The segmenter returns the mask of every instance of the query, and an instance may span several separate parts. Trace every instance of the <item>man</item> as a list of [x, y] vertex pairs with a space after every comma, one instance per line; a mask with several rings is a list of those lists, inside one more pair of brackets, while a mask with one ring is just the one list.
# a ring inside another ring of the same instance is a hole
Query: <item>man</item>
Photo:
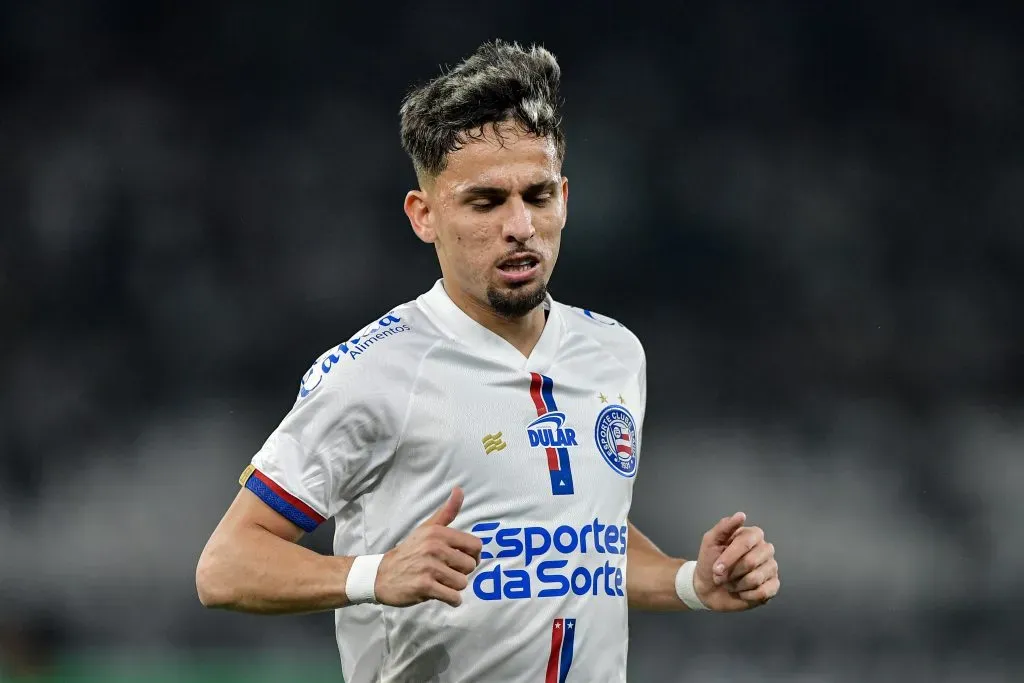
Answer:
[[[568, 184], [560, 170], [566, 146], [558, 112], [559, 66], [545, 49], [495, 42], [484, 45], [463, 63], [408, 96], [402, 107], [402, 142], [415, 167], [420, 186], [405, 197], [405, 211], [418, 238], [435, 247], [443, 277], [427, 293], [389, 312], [321, 357], [302, 378], [297, 402], [242, 475], [242, 489], [209, 540], [197, 567], [198, 594], [204, 605], [260, 613], [290, 613], [334, 609], [343, 673], [346, 682], [625, 681], [629, 607], [653, 610], [745, 610], [769, 601], [780, 588], [774, 550], [757, 527], [746, 528], [742, 512], [721, 520], [704, 536], [695, 562], [665, 556], [627, 520], [638, 468], [646, 397], [646, 363], [641, 343], [613, 319], [554, 302], [547, 291], [566, 219]], [[335, 520], [334, 556], [327, 558], [294, 543], [330, 516]]]

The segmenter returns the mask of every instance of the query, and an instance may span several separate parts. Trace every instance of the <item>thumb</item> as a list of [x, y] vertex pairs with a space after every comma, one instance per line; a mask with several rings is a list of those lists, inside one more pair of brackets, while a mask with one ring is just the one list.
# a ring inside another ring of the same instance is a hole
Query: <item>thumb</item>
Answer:
[[732, 516], [724, 518], [717, 523], [709, 532], [710, 540], [716, 545], [723, 545], [728, 543], [733, 534], [742, 526], [746, 518], [745, 513], [741, 512], [736, 512]]
[[464, 500], [464, 494], [461, 488], [455, 487], [446, 502], [429, 518], [424, 522], [423, 526], [437, 525], [446, 526], [452, 523], [460, 510]]

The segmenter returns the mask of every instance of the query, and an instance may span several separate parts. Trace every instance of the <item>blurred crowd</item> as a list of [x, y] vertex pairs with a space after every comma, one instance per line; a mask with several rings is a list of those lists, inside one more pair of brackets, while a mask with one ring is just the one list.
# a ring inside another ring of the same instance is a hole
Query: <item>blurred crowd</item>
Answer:
[[[1017, 526], [1024, 480], [1024, 213], [1024, 14], [1016, 4], [924, 10], [908, 3], [825, 5], [713, 3], [668, 17], [605, 2], [562, 13], [530, 1], [498, 22], [481, 12], [399, 3], [354, 8], [338, 3], [262, 6], [226, 1], [195, 11], [170, 3], [44, 1], [0, 4], [0, 375], [0, 649], [0, 663], [79, 649], [155, 648], [175, 652], [268, 645], [332, 651], [331, 615], [270, 620], [202, 611], [194, 597], [193, 568], [206, 537], [235, 492], [237, 475], [289, 407], [303, 372], [319, 353], [394, 305], [426, 291], [439, 273], [431, 250], [415, 239], [401, 211], [402, 194], [416, 181], [398, 143], [398, 106], [405, 91], [492, 37], [543, 43], [560, 57], [563, 72], [571, 204], [562, 255], [551, 286], [555, 298], [612, 316], [634, 330], [647, 345], [650, 399], [633, 520], [667, 551], [686, 556], [715, 519], [741, 508], [776, 542], [783, 592], [764, 613], [735, 618], [634, 615], [630, 677], [658, 682], [689, 671], [736, 680], [995, 680], [1024, 664], [1013, 643], [1024, 543]], [[327, 552], [329, 528], [307, 542]]]

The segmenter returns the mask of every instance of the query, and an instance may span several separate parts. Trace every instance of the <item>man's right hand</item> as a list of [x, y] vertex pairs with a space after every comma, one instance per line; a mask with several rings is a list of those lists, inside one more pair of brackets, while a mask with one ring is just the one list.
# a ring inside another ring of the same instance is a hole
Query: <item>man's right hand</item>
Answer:
[[400, 544], [384, 555], [378, 568], [374, 588], [377, 601], [390, 606], [404, 607], [435, 599], [456, 607], [462, 603], [460, 591], [468, 586], [468, 576], [477, 568], [483, 543], [474, 535], [450, 528], [464, 501], [464, 492], [456, 486], [442, 507]]

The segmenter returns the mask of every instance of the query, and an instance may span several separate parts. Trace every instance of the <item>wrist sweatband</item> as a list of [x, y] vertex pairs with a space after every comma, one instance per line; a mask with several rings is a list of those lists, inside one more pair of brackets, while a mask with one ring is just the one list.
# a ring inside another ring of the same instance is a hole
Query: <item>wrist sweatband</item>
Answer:
[[691, 560], [684, 563], [677, 572], [675, 579], [675, 589], [678, 596], [687, 607], [693, 611], [699, 611], [708, 609], [698, 597], [694, 587], [693, 577], [697, 565], [696, 561]]
[[383, 557], [382, 553], [374, 555], [364, 555], [355, 557], [350, 568], [346, 582], [345, 591], [349, 604], [376, 603], [375, 588], [375, 582], [377, 571]]

